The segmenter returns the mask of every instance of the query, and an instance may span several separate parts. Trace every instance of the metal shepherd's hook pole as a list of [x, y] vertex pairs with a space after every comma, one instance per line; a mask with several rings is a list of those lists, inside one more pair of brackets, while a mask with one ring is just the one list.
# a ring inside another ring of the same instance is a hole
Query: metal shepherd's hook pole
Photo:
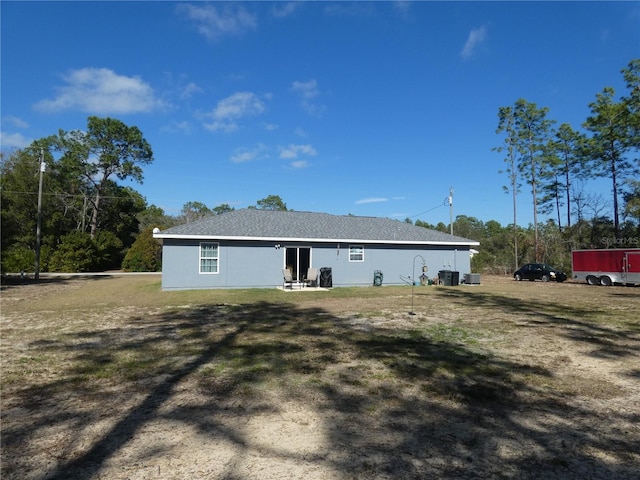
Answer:
[[450, 232], [452, 236], [454, 234], [453, 229], [453, 196], [454, 190], [453, 192], [453, 187], [450, 187], [450, 193], [448, 199], [450, 210]]

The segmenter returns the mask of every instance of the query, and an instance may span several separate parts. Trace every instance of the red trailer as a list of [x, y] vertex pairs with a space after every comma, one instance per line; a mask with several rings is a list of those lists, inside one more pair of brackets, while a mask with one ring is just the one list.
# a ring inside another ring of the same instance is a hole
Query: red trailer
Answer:
[[572, 252], [572, 267], [573, 279], [577, 281], [583, 281], [591, 285], [601, 285], [608, 286], [613, 284], [640, 285], [640, 248], [622, 248], [618, 249], [602, 249], [576, 250]]

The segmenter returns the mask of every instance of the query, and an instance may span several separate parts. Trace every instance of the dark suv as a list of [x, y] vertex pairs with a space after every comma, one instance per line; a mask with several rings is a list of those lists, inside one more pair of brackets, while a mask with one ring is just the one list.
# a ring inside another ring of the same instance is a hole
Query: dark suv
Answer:
[[514, 279], [518, 281], [526, 279], [531, 281], [540, 280], [544, 282], [552, 281], [563, 282], [568, 278], [565, 273], [555, 269], [547, 264], [539, 263], [530, 263], [523, 266], [514, 273]]

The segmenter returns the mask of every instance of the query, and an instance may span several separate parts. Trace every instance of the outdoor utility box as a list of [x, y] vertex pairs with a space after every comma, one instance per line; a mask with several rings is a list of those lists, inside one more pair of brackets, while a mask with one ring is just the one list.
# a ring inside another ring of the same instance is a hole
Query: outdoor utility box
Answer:
[[332, 269], [329, 267], [323, 267], [321, 268], [320, 269], [320, 275], [319, 286], [323, 288], [331, 288], [332, 286]]
[[457, 286], [459, 283], [459, 272], [457, 271], [446, 270], [442, 270], [438, 272], [438, 276], [441, 283], [446, 286]]
[[378, 270], [375, 270], [374, 272], [373, 285], [376, 286], [381, 286], [383, 281], [383, 275], [382, 271]]
[[480, 274], [471, 273], [467, 273], [465, 274], [464, 275], [464, 283], [467, 284], [480, 284]]

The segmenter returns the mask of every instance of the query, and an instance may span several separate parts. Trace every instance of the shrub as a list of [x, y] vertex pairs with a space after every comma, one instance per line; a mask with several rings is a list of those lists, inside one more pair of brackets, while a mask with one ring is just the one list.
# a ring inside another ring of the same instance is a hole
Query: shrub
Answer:
[[97, 251], [97, 255], [94, 261], [93, 268], [101, 270], [115, 269], [119, 268], [121, 262], [123, 257], [122, 253], [123, 243], [115, 234], [109, 231], [100, 230], [97, 234], [93, 242]]
[[[5, 273], [33, 272], [35, 269], [35, 250], [25, 245], [13, 245], [2, 252], [2, 261], [1, 271]], [[48, 271], [48, 267], [51, 254], [51, 248], [46, 245], [42, 245], [40, 259], [40, 272]]]
[[122, 269], [126, 271], [138, 272], [147, 271], [161, 271], [161, 261], [162, 247], [160, 243], [153, 238], [153, 227], [148, 227], [139, 234], [136, 240], [128, 251], [122, 263]]
[[35, 262], [35, 251], [27, 246], [21, 245], [13, 245], [6, 250], [2, 252], [2, 272], [11, 273], [17, 273], [23, 271], [28, 272], [34, 270]]
[[62, 237], [60, 244], [51, 257], [49, 266], [51, 271], [58, 272], [84, 272], [93, 270], [96, 264], [96, 260], [98, 256], [98, 249], [88, 233], [74, 231]]

